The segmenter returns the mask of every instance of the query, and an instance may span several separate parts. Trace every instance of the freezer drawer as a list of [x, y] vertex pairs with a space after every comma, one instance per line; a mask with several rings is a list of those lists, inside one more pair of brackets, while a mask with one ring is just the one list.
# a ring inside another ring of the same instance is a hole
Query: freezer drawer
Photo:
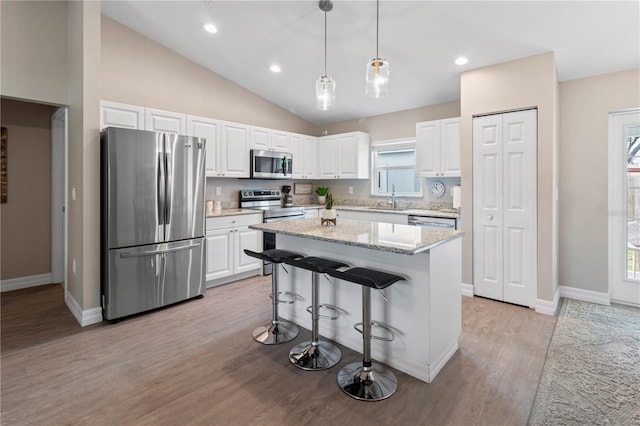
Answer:
[[103, 318], [110, 320], [142, 312], [164, 306], [201, 295], [206, 291], [205, 282], [205, 250], [204, 237], [190, 240], [120, 249], [109, 250], [107, 254], [107, 266], [104, 270], [105, 274], [102, 278], [102, 296]]

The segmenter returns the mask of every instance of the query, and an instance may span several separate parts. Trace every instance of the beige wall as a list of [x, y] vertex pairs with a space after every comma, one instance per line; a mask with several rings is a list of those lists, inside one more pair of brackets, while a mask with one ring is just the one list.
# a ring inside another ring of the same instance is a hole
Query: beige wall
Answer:
[[560, 285], [607, 293], [608, 284], [608, 114], [614, 111], [640, 107], [640, 69], [626, 71], [564, 82], [560, 84], [560, 159], [560, 236], [559, 253], [560, 257], [559, 280]]
[[462, 208], [463, 230], [466, 234], [463, 240], [463, 283], [473, 284], [472, 247], [472, 197], [471, 190], [473, 181], [472, 134], [472, 119], [473, 115], [533, 107], [538, 107], [538, 178], [538, 209], [537, 214], [538, 238], [537, 299], [552, 301], [557, 281], [557, 272], [554, 268], [554, 259], [557, 237], [554, 233], [554, 167], [554, 152], [556, 145], [556, 99], [557, 81], [554, 54], [550, 53], [535, 56], [466, 72], [461, 75], [461, 106], [462, 128], [461, 132], [462, 178]]
[[241, 87], [107, 17], [102, 16], [102, 68], [101, 91], [102, 99], [214, 118], [312, 135], [317, 132], [316, 126]]
[[51, 117], [57, 108], [49, 106], [11, 100], [2, 99], [0, 107], [2, 127], [6, 127], [8, 135], [8, 194], [7, 203], [0, 204], [0, 279], [4, 280], [49, 273], [51, 272]]
[[[68, 283], [67, 290], [83, 310], [99, 307], [100, 284], [99, 279], [99, 151], [100, 23], [100, 2], [69, 2], [68, 7], [68, 44], [69, 48], [68, 67], [69, 95], [68, 187], [69, 193], [68, 216], [69, 231], [68, 236]], [[76, 259], [76, 274], [72, 270], [72, 261]], [[72, 201], [71, 192], [75, 187], [76, 199]]]
[[1, 44], [1, 75], [0, 92], [3, 96], [52, 103], [62, 105], [67, 103], [67, 3], [62, 1], [8, 1], [4, 0], [0, 2], [1, 18], [0, 32]]
[[368, 133], [372, 141], [409, 137], [415, 137], [416, 133], [416, 123], [426, 121], [456, 117], [460, 116], [460, 101], [453, 101], [451, 102], [408, 110], [341, 122], [320, 126], [318, 134], [322, 134], [322, 130], [326, 130], [328, 134], [335, 134], [353, 131], [362, 131]]

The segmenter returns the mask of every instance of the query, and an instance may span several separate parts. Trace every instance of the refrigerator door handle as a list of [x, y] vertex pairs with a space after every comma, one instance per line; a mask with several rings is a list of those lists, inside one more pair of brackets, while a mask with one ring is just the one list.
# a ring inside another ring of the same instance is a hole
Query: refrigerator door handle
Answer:
[[165, 155], [166, 184], [165, 217], [165, 224], [168, 225], [171, 223], [171, 213], [173, 184], [172, 179], [171, 158], [171, 154], [167, 152]]
[[167, 253], [180, 251], [185, 250], [191, 250], [200, 246], [200, 243], [195, 243], [187, 246], [157, 250], [153, 250], [133, 253], [125, 252], [120, 254], [120, 258], [128, 258], [135, 257], [150, 256]]
[[165, 169], [162, 163], [162, 153], [159, 152], [157, 155], [157, 189], [156, 187], [157, 195], [157, 203], [158, 225], [164, 225], [165, 195]]

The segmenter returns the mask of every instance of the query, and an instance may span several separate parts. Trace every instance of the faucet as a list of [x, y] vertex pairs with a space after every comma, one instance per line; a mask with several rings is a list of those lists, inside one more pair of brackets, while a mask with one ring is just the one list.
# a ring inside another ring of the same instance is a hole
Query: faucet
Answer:
[[390, 204], [392, 209], [395, 209], [396, 207], [396, 199], [395, 184], [392, 184], [391, 199], [389, 200], [387, 200], [387, 204]]

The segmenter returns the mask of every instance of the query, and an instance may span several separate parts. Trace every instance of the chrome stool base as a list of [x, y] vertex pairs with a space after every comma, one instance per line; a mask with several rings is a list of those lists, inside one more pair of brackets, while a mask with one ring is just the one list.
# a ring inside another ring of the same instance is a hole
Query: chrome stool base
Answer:
[[313, 345], [311, 341], [306, 341], [297, 345], [290, 351], [289, 358], [292, 364], [299, 368], [309, 371], [316, 371], [330, 368], [338, 363], [341, 358], [341, 352], [339, 348], [330, 342], [324, 341], [320, 341]]
[[361, 362], [357, 362], [349, 364], [340, 370], [337, 377], [338, 384], [343, 392], [356, 399], [367, 401], [377, 401], [385, 399], [389, 397], [395, 393], [397, 389], [397, 379], [393, 372], [386, 368], [376, 364], [369, 367], [364, 367]]
[[279, 320], [279, 322], [275, 324], [271, 322], [265, 325], [257, 327], [253, 332], [253, 339], [260, 343], [267, 345], [279, 344], [282, 343], [287, 342], [295, 338], [298, 334], [298, 328], [293, 324], [287, 321]]

